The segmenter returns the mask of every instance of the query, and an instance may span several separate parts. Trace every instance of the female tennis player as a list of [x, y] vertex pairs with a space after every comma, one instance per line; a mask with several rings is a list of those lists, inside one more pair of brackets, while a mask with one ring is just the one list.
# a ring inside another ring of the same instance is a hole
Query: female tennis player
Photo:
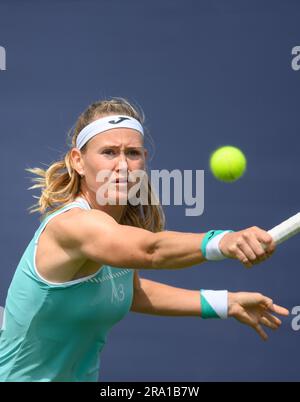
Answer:
[[[73, 132], [72, 145], [63, 159], [54, 163], [46, 170], [36, 168], [28, 170], [36, 175], [34, 188], [41, 188], [41, 197], [31, 210], [41, 212], [43, 219], [21, 258], [8, 291], [0, 340], [0, 381], [97, 381], [100, 364], [99, 356], [104, 346], [110, 329], [130, 311], [148, 314], [170, 316], [193, 316], [205, 318], [233, 318], [251, 327], [266, 341], [267, 335], [262, 326], [277, 329], [282, 322], [273, 313], [285, 316], [289, 313], [285, 308], [275, 305], [271, 299], [257, 293], [181, 289], [138, 277], [138, 269], [180, 269], [212, 260], [235, 258], [248, 267], [267, 259], [276, 248], [269, 234], [260, 228], [254, 227], [239, 231], [210, 230], [206, 233], [183, 233], [164, 230], [164, 216], [161, 206], [156, 203], [130, 203], [129, 193], [137, 183], [129, 180], [130, 174], [146, 170], [147, 151], [144, 146], [143, 114], [125, 99], [116, 98], [93, 103], [79, 118]], [[148, 201], [154, 193], [148, 180]], [[109, 172], [105, 179], [102, 172]]]

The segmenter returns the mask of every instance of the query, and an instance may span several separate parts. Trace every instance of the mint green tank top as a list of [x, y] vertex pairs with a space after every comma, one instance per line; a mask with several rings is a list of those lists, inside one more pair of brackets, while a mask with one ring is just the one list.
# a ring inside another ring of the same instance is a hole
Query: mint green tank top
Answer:
[[50, 282], [42, 278], [35, 268], [35, 257], [38, 240], [41, 233], [49, 221], [54, 217], [74, 207], [90, 209], [89, 205], [85, 199], [78, 197], [74, 201], [51, 214], [42, 221], [20, 260], [8, 291], [0, 336], [0, 381], [97, 381], [100, 367], [100, 354], [106, 342], [110, 329], [128, 313], [132, 304], [133, 292], [133, 269], [121, 268], [105, 265], [92, 275], [72, 281], [59, 284]]

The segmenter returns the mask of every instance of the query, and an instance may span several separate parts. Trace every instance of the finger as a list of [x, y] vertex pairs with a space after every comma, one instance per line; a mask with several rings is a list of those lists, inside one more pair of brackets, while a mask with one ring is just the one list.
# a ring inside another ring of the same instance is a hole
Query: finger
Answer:
[[270, 256], [268, 252], [266, 251], [261, 242], [259, 242], [255, 234], [249, 234], [248, 237], [248, 245], [250, 246], [256, 257], [256, 262], [261, 262], [265, 260]]
[[276, 244], [273, 240], [269, 245], [261, 241], [261, 243], [266, 253], [270, 256], [273, 254], [276, 249]]
[[259, 302], [261, 306], [262, 306], [264, 310], [268, 310], [273, 311], [273, 300], [270, 298], [260, 294], [261, 300], [260, 298], [260, 302]]
[[278, 329], [280, 325], [278, 324], [277, 324], [269, 319], [265, 316], [262, 316], [260, 319], [260, 324], [261, 324], [273, 330], [277, 330]]
[[279, 327], [282, 323], [282, 322], [278, 317], [274, 316], [273, 315], [268, 313], [269, 312], [265, 312], [263, 315], [263, 317], [267, 318], [270, 321]]
[[265, 296], [261, 295], [262, 298], [260, 304], [266, 309], [270, 311], [280, 315], [287, 316], [289, 315], [289, 310], [281, 306], [274, 304], [273, 305], [273, 300]]
[[268, 338], [268, 336], [261, 326], [260, 324], [256, 324], [254, 327], [255, 330], [264, 341], [266, 341]]
[[251, 263], [254, 263], [257, 257], [256, 256], [252, 249], [247, 243], [248, 239], [247, 241], [246, 239], [242, 241], [238, 241], [237, 246], [246, 257]]
[[276, 247], [276, 245], [271, 235], [266, 231], [256, 227], [254, 227], [257, 238], [257, 239], [261, 244], [262, 242], [263, 247], [268, 253], [272, 253], [275, 251]]
[[271, 304], [273, 305], [269, 306], [269, 310], [277, 314], [284, 316], [288, 316], [289, 314], [289, 310], [281, 306], [275, 304]]
[[252, 264], [241, 250], [237, 247], [235, 251], [235, 257], [247, 268], [251, 268], [253, 264]]
[[[267, 247], [265, 247], [266, 251], [271, 254], [273, 254], [276, 249], [276, 244], [274, 240], [273, 241], [273, 237], [271, 241], [268, 245], [267, 243]], [[266, 244], [265, 242], [264, 244]]]

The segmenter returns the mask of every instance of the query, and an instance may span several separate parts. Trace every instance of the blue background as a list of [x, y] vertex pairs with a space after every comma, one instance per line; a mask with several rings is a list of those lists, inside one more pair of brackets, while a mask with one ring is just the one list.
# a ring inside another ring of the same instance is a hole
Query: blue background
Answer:
[[[184, 206], [166, 207], [167, 229], [191, 232], [204, 232], [211, 228], [231, 228], [236, 230], [255, 225], [268, 229], [299, 210], [299, 95], [300, 73], [291, 68], [292, 48], [300, 44], [300, 1], [216, 0], [142, 0], [4, 1], [0, 3], [0, 45], [7, 49], [7, 71], [0, 71], [1, 217], [0, 243], [1, 250], [0, 305], [4, 305], [7, 290], [16, 266], [39, 223], [38, 215], [29, 215], [27, 209], [33, 201], [28, 173], [23, 169], [55, 161], [66, 149], [66, 133], [73, 126], [79, 113], [95, 100], [113, 96], [122, 96], [141, 105], [146, 115], [146, 124], [156, 144], [156, 150], [150, 165], [151, 169], [205, 169], [205, 211], [201, 217], [185, 217]], [[131, 313], [114, 327], [102, 356], [101, 379], [107, 381], [299, 380], [300, 364], [300, 333], [291, 329], [292, 316], [285, 319], [282, 328], [264, 344], [254, 331], [231, 320], [222, 322], [183, 317], [157, 317]], [[182, 270], [141, 271], [139, 276], [190, 289], [221, 289], [259, 291], [271, 297], [278, 303], [290, 308], [300, 304], [300, 273], [298, 259], [299, 238], [293, 238], [279, 248], [270, 260], [248, 271], [234, 260], [205, 264]], [[236, 145], [246, 153], [248, 160], [247, 174], [236, 183], [226, 184], [216, 181], [208, 170], [209, 155], [216, 147], [228, 144]]]

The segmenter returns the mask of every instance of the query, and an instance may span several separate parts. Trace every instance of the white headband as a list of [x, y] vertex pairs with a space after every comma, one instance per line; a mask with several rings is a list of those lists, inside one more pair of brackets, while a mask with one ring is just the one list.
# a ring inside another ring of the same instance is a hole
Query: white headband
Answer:
[[106, 116], [99, 119], [89, 124], [81, 130], [77, 137], [76, 144], [76, 148], [80, 149], [93, 137], [98, 134], [105, 131], [120, 127], [125, 128], [130, 128], [139, 131], [143, 136], [144, 134], [143, 128], [139, 121], [132, 117], [124, 115], [109, 115], [111, 116]]

